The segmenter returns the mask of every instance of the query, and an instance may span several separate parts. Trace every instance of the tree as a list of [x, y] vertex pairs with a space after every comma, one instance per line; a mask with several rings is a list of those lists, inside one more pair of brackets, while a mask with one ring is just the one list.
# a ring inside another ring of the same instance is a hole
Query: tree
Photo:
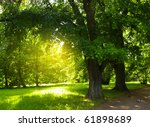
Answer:
[[[148, 66], [149, 64], [147, 60], [148, 58], [148, 52], [147, 48], [149, 47], [149, 36], [148, 34], [150, 30], [149, 28], [149, 24], [148, 20], [150, 19], [148, 12], [149, 12], [149, 5], [150, 5], [149, 1], [141, 0], [143, 1], [137, 1], [133, 3], [132, 4], [132, 8], [130, 8], [130, 13], [131, 11], [130, 17], [131, 15], [130, 22], [130, 27], [127, 28], [125, 32], [125, 37], [127, 41], [126, 47], [127, 46], [129, 51], [128, 54], [129, 57], [128, 58], [129, 60], [127, 66], [127, 74], [128, 80], [134, 80], [139, 81], [142, 83], [146, 84], [148, 78], [149, 72], [149, 68]], [[134, 18], [134, 19], [132, 18], [133, 16]]]
[[[46, 0], [43, 1], [31, 1], [30, 6], [24, 6], [21, 1], [21, 4], [11, 4], [11, 6], [6, 3], [3, 4], [4, 10], [1, 16], [0, 22], [4, 23], [7, 40], [10, 39], [13, 43], [13, 47], [11, 51], [12, 55], [14, 53], [18, 54], [16, 62], [14, 59], [9, 63], [14, 63], [13, 60], [18, 65], [18, 69], [15, 67], [13, 70], [17, 72], [20, 76], [19, 80], [23, 83], [22, 78], [28, 72], [30, 73], [38, 85], [41, 80], [45, 80], [51, 81], [46, 77], [52, 77], [55, 81], [59, 81], [54, 77], [59, 77], [60, 81], [65, 81], [59, 70], [67, 75], [68, 71], [64, 71], [65, 66], [62, 62], [67, 63], [60, 59], [62, 54], [51, 56], [52, 52], [50, 51], [46, 53], [45, 49], [55, 50], [54, 46], [59, 47], [60, 42], [64, 42], [63, 48], [68, 44], [70, 49], [79, 51], [83, 57], [85, 61], [89, 78], [89, 87], [87, 95], [91, 99], [103, 97], [102, 84], [102, 75], [105, 68], [107, 64], [111, 64], [115, 71], [116, 79], [115, 89], [121, 91], [126, 91], [128, 90], [125, 83], [125, 62], [127, 62], [127, 56], [129, 59], [129, 53], [128, 51], [131, 46], [132, 48], [139, 43], [134, 41], [130, 38], [135, 38], [135, 34], [131, 33], [135, 30], [138, 34], [141, 33], [137, 30], [144, 30], [143, 35], [148, 40], [149, 34], [148, 36], [149, 29], [145, 29], [148, 23], [144, 21], [150, 18], [149, 17], [147, 12], [149, 3], [143, 0], [141, 1], [134, 1], [128, 0], [124, 1], [118, 0], [85, 0], [81, 1], [79, 0], [75, 1], [73, 0], [63, 1], [63, 0], [52, 3]], [[27, 43], [28, 37], [24, 35], [28, 34], [34, 29], [36, 29], [34, 35], [28, 40], [35, 40], [31, 43]], [[28, 44], [31, 44], [37, 50], [33, 53], [27, 51]], [[31, 60], [23, 61], [24, 56], [28, 52], [31, 58], [35, 59], [31, 62]], [[47, 57], [52, 57], [48, 61], [52, 63], [54, 62], [58, 64], [49, 64], [44, 61], [42, 62], [41, 58]], [[26, 64], [34, 68], [29, 71], [24, 71]], [[73, 55], [66, 55], [68, 51], [64, 51], [64, 56], [68, 56], [71, 60], [75, 59]], [[43, 44], [37, 44], [36, 36], [40, 35], [40, 40]], [[47, 43], [57, 43], [55, 44], [47, 44], [42, 42], [47, 42], [47, 40], [52, 40]], [[145, 42], [142, 38], [142, 45], [139, 46], [144, 45], [149, 41]], [[12, 46], [11, 42], [9, 42], [8, 47]], [[138, 38], [138, 42], [140, 42], [141, 38]], [[57, 72], [53, 74], [50, 71]], [[10, 12], [14, 14], [13, 17]], [[69, 65], [74, 68], [72, 64]], [[141, 54], [141, 60], [143, 57]], [[35, 63], [34, 66], [31, 63]], [[42, 65], [45, 65], [42, 69]], [[40, 74], [44, 74], [41, 77]], [[131, 34], [129, 38], [128, 35]], [[57, 75], [59, 71], [59, 76]], [[144, 18], [144, 20], [140, 19]], [[11, 35], [10, 37], [7, 35]]]
[[[96, 98], [103, 97], [102, 87], [101, 86], [102, 74], [104, 67], [104, 65], [103, 64], [99, 64], [99, 62], [97, 60], [90, 58], [88, 59], [87, 60], [87, 68], [89, 76], [89, 88], [87, 96], [92, 99]], [[94, 4], [93, 1], [83, 0], [83, 4], [86, 15], [87, 26], [89, 38], [90, 43], [94, 43], [93, 42], [96, 38], [97, 37], [96, 33], [96, 29], [95, 12], [95, 8], [93, 4]]]
[[[81, 2], [83, 4], [83, 8], [85, 12], [86, 16], [86, 20], [84, 20], [84, 18], [79, 10], [79, 5], [78, 7], [74, 0], [69, 0], [69, 2], [71, 6], [75, 16], [76, 16], [77, 24], [80, 27], [79, 32], [81, 33], [80, 38], [85, 38], [83, 39], [87, 40], [87, 43], [89, 43], [89, 45], [93, 45], [94, 41], [97, 37], [96, 32], [96, 28], [95, 13], [95, 9], [93, 5], [95, 5], [96, 4], [92, 2], [94, 1], [90, 1], [84, 0], [83, 3]], [[100, 62], [94, 58], [86, 54], [85, 53], [88, 51], [84, 51], [84, 53], [85, 58], [86, 60], [88, 73], [89, 79], [89, 89], [87, 94], [88, 98], [94, 99], [95, 98], [103, 97], [103, 94], [101, 84], [102, 73], [104, 68], [104, 65]], [[85, 48], [86, 46], [89, 47], [85, 44], [83, 44], [85, 49], [85, 50], [90, 50]], [[84, 42], [80, 42], [82, 43], [86, 42], [84, 40]], [[84, 23], [87, 22], [87, 24]], [[87, 33], [86, 31], [87, 28]], [[88, 37], [88, 40], [87, 39]]]

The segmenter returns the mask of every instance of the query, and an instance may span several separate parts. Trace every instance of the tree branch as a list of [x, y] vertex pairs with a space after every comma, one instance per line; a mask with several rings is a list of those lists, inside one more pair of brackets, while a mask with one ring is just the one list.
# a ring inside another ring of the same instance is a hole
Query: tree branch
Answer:
[[92, 4], [91, 0], [90, 1], [88, 0], [83, 0], [83, 6], [86, 13], [87, 20], [87, 24], [89, 36], [91, 41], [93, 41], [96, 37], [96, 30], [95, 15], [95, 10], [93, 9], [91, 4]]
[[83, 26], [81, 25], [85, 26], [84, 19], [79, 10], [78, 6], [76, 5], [74, 0], [68, 0], [68, 1], [71, 6], [74, 13], [77, 18], [77, 24]]

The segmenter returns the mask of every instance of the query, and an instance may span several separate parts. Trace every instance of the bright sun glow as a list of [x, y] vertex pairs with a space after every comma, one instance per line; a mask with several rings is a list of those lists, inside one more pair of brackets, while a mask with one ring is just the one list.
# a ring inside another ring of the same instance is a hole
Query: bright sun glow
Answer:
[[66, 95], [70, 94], [77, 95], [78, 93], [71, 92], [67, 90], [66, 90], [65, 86], [64, 88], [56, 88], [44, 90], [37, 91], [31, 94], [34, 95], [40, 95], [38, 94], [43, 95], [48, 94], [52, 94], [56, 96]]
[[61, 43], [60, 41], [60, 46], [61, 48], [64, 44], [63, 40]]
[[2, 11], [2, 6], [0, 6], [0, 14], [2, 14], [3, 10]]
[[49, 93], [57, 95], [61, 95], [71, 93], [63, 88], [54, 88], [56, 89], [44, 90], [40, 91], [41, 94], [49, 94]]

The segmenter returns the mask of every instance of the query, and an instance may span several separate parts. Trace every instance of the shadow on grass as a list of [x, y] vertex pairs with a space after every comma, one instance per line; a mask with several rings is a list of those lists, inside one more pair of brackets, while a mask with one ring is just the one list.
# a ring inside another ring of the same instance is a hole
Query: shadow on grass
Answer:
[[75, 109], [73, 110], [80, 109], [89, 109], [89, 107], [93, 106], [93, 105], [92, 101], [86, 99], [82, 96], [70, 95], [60, 96], [56, 96], [49, 94], [41, 96], [36, 95], [32, 96], [23, 96], [20, 100], [15, 106], [13, 109], [17, 109], [22, 110], [26, 109], [27, 110], [34, 110], [32, 109], [37, 110], [70, 110]]

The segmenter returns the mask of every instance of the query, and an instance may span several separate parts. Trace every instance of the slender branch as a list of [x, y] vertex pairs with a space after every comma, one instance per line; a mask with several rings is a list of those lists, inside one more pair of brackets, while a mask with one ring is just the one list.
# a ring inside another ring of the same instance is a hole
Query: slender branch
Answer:
[[82, 15], [79, 10], [78, 6], [76, 5], [74, 0], [68, 0], [68, 1], [71, 6], [73, 11], [77, 18], [77, 23], [78, 25], [82, 25], [85, 26], [84, 19]]

